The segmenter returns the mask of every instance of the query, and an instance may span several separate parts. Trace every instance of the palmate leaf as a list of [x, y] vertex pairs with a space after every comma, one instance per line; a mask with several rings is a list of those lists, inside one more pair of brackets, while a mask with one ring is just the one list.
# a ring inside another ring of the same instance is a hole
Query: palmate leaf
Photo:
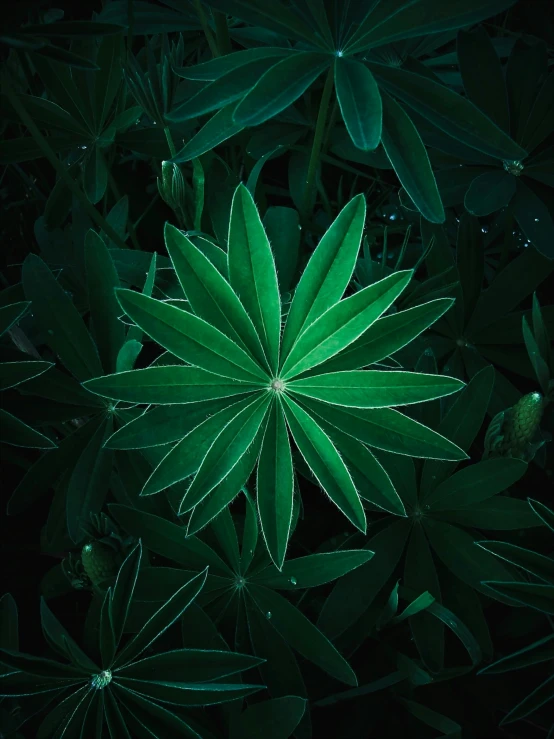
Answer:
[[1, 678], [0, 695], [45, 695], [48, 702], [59, 696], [54, 709], [50, 711], [41, 724], [37, 736], [45, 739], [50, 736], [81, 736], [86, 728], [87, 736], [102, 736], [105, 722], [111, 736], [124, 737], [139, 729], [139, 736], [155, 734], [162, 727], [177, 731], [180, 736], [212, 736], [198, 733], [174, 714], [171, 705], [194, 706], [216, 704], [249, 695], [264, 686], [232, 682], [232, 675], [258, 666], [263, 661], [250, 655], [214, 650], [180, 649], [136, 659], [179, 618], [201, 591], [207, 579], [207, 567], [179, 582], [165, 594], [164, 600], [117, 655], [118, 634], [123, 631], [135, 594], [141, 556], [141, 543], [129, 554], [119, 571], [114, 592], [107, 590], [100, 616], [99, 650], [103, 658], [102, 670], [79, 648], [43, 601], [41, 605], [41, 616], [44, 634], [49, 644], [63, 655], [70, 665], [13, 651], [1, 649], [2, 662], [14, 670]]
[[159, 404], [118, 431], [107, 444], [108, 448], [151, 448], [176, 441], [159, 460], [141, 494], [150, 496], [190, 477], [190, 485], [179, 505], [179, 514], [190, 513], [188, 529], [192, 534], [226, 513], [222, 510], [236, 497], [258, 461], [258, 506], [265, 545], [278, 569], [283, 566], [291, 527], [293, 504], [293, 472], [291, 445], [294, 441], [318, 482], [349, 521], [365, 532], [365, 517], [360, 497], [402, 516], [406, 513], [388, 474], [366, 446], [435, 459], [462, 460], [466, 455], [452, 442], [390, 407], [443, 397], [459, 390], [463, 384], [455, 378], [419, 373], [371, 371], [326, 371], [333, 360], [369, 364], [404, 346], [449, 307], [450, 301], [434, 301], [380, 321], [382, 315], [408, 285], [412, 271], [397, 272], [341, 300], [351, 278], [358, 254], [366, 213], [362, 195], [347, 204], [319, 242], [296, 288], [281, 338], [281, 303], [273, 253], [252, 196], [244, 185], [239, 185], [232, 199], [228, 245], [228, 281], [189, 238], [172, 226], [166, 226], [166, 244], [175, 270], [189, 303], [189, 311], [130, 290], [116, 290], [121, 307], [137, 326], [179, 359], [193, 366], [163, 365], [98, 377], [86, 383], [86, 389], [114, 400]]

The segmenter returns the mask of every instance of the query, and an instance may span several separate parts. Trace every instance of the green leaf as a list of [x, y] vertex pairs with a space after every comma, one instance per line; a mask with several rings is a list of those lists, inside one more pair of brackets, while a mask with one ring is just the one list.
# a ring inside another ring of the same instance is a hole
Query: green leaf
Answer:
[[209, 5], [227, 14], [245, 21], [251, 25], [258, 26], [284, 36], [308, 42], [312, 45], [321, 45], [318, 36], [314, 34], [312, 27], [288, 6], [279, 0], [275, 0], [268, 6], [261, 5], [257, 0], [209, 0]]
[[25, 313], [31, 304], [31, 302], [22, 302], [14, 303], [0, 307], [0, 336], [7, 332]]
[[479, 332], [507, 314], [511, 310], [517, 307], [521, 301], [532, 293], [538, 286], [554, 269], [554, 263], [533, 249], [525, 249], [523, 253], [511, 261], [494, 279], [489, 288], [482, 292], [474, 312], [466, 328], [466, 336], [470, 336], [477, 343], [481, 343]]
[[293, 377], [329, 359], [357, 339], [394, 301], [406, 287], [412, 275], [412, 271], [403, 271], [394, 273], [335, 304], [309, 326], [298, 338], [282, 365], [280, 375], [283, 379]]
[[442, 375], [434, 375], [422, 373], [397, 371], [363, 370], [323, 374], [288, 382], [286, 386], [288, 391], [343, 407], [370, 408], [377, 408], [412, 404], [444, 397], [460, 390], [465, 384], [459, 380]]
[[346, 58], [339, 58], [335, 64], [335, 88], [343, 119], [349, 134], [355, 146], [364, 151], [375, 150], [381, 140], [382, 120], [382, 103], [378, 87], [369, 69], [360, 62]]
[[233, 119], [234, 112], [238, 103], [233, 103], [220, 110], [205, 123], [204, 125], [170, 161], [176, 164], [187, 162], [199, 157], [233, 136], [243, 130], [244, 126]]
[[383, 120], [382, 141], [383, 147], [395, 171], [400, 182], [424, 218], [433, 223], [443, 223], [445, 219], [444, 209], [425, 147], [417, 130], [407, 113], [396, 101], [385, 92], [381, 90], [381, 97], [383, 105]]
[[214, 534], [217, 540], [219, 547], [224, 555], [226, 560], [234, 571], [238, 572], [240, 568], [240, 556], [238, 538], [234, 522], [231, 514], [228, 508], [224, 508], [211, 522], [211, 530]]
[[249, 705], [237, 721], [236, 728], [231, 734], [231, 739], [257, 739], [262, 735], [267, 739], [288, 739], [294, 732], [303, 716], [306, 705], [306, 700], [297, 696], [283, 696]]
[[169, 224], [165, 226], [165, 242], [178, 278], [185, 294], [195, 314], [219, 330], [238, 345], [263, 367], [268, 367], [259, 337], [249, 316], [233, 289], [207, 257], [181, 232]]
[[363, 409], [353, 408], [345, 409], [315, 401], [304, 397], [301, 404], [317, 417], [320, 416], [345, 433], [372, 447], [399, 454], [432, 459], [464, 459], [468, 456], [453, 442], [410, 418], [392, 409]]
[[232, 577], [233, 573], [221, 558], [206, 544], [195, 536], [186, 537], [184, 528], [154, 515], [118, 504], [110, 504], [109, 509], [110, 513], [121, 526], [132, 535], [142, 539], [143, 545], [152, 551], [178, 563], [186, 569], [198, 571], [209, 565], [214, 573], [228, 577]]
[[526, 237], [536, 248], [542, 254], [550, 260], [554, 259], [554, 222], [549, 207], [520, 178], [517, 182], [517, 190], [511, 202], [512, 213]]
[[234, 466], [238, 463], [253, 441], [266, 415], [271, 398], [266, 396], [255, 400], [240, 412], [223, 428], [210, 447], [203, 460], [187, 492], [181, 507], [185, 511], [184, 506], [191, 507], [197, 504], [207, 495], [230, 473]]
[[229, 403], [234, 395], [256, 392], [262, 389], [254, 378], [248, 382], [220, 376], [199, 368], [180, 365], [165, 365], [132, 370], [96, 378], [83, 384], [86, 389], [96, 394], [116, 400], [121, 400], [134, 403], [151, 403], [164, 405], [183, 404], [195, 404], [202, 401], [211, 401], [219, 399], [229, 398]]
[[112, 591], [110, 586], [105, 593], [100, 611], [100, 615], [98, 631], [98, 638], [102, 669], [108, 669], [112, 663], [116, 650], [116, 644], [111, 615], [111, 607]]
[[42, 374], [55, 365], [53, 363], [42, 361], [17, 361], [15, 362], [4, 362], [0, 363], [0, 390], [5, 390], [19, 385], [29, 380]]
[[357, 686], [357, 679], [351, 667], [322, 632], [315, 626], [293, 605], [279, 594], [261, 586], [255, 585], [249, 587], [249, 593], [259, 609], [271, 622], [272, 626], [280, 633], [289, 645], [304, 657], [338, 680], [350, 685]]
[[[19, 100], [24, 106], [26, 110], [36, 123], [41, 127], [64, 132], [76, 137], [78, 141], [86, 142], [90, 142], [91, 135], [87, 128], [74, 118], [65, 110], [50, 100], [30, 95], [19, 95]], [[11, 116], [13, 109], [5, 96], [2, 96], [3, 110]]]
[[510, 129], [510, 119], [507, 94], [502, 66], [491, 39], [484, 27], [478, 27], [470, 31], [460, 30], [457, 36], [457, 53], [460, 72], [465, 92], [468, 99], [484, 112], [498, 126], [508, 133]]
[[[207, 525], [227, 506], [233, 501], [244, 486], [251, 474], [260, 452], [263, 434], [263, 426], [262, 426], [250, 447], [231, 471], [214, 489], [208, 497], [194, 507], [188, 522], [187, 531], [187, 536], [191, 536]], [[243, 572], [248, 567], [248, 560], [243, 543]], [[251, 515], [250, 506], [254, 504], [247, 498], [247, 519]], [[256, 538], [257, 536], [257, 522], [256, 524]]]
[[480, 541], [475, 543], [481, 548], [512, 564], [517, 566], [547, 582], [554, 583], [554, 559], [525, 548], [507, 542], [499, 541]]
[[105, 36], [99, 46], [96, 61], [99, 68], [94, 77], [93, 110], [97, 131], [102, 131], [107, 123], [113, 104], [122, 83], [122, 76], [121, 72], [122, 66], [123, 39], [121, 34]]
[[105, 446], [112, 449], [137, 449], [163, 445], [181, 439], [201, 423], [211, 416], [227, 407], [233, 401], [229, 398], [210, 400], [185, 406], [181, 405], [159, 406], [151, 409], [125, 425], [108, 439]]
[[69, 684], [87, 680], [89, 676], [83, 669], [48, 659], [37, 657], [20, 652], [16, 652], [4, 649], [0, 649], [0, 661], [5, 665], [15, 670], [20, 670], [34, 676], [47, 678], [51, 680], [65, 681], [63, 684], [58, 683], [55, 687], [65, 687]]
[[133, 697], [140, 696], [139, 690], [145, 695], [156, 700], [160, 700], [183, 706], [197, 706], [212, 705], [243, 698], [265, 687], [261, 685], [251, 685], [239, 683], [196, 683], [192, 684], [182, 683], [169, 683], [165, 681], [152, 681], [146, 682], [138, 681], [128, 678], [122, 678], [121, 685], [130, 690]]
[[466, 527], [495, 530], [516, 530], [540, 526], [540, 520], [529, 507], [526, 502], [506, 496], [498, 495], [494, 498], [471, 504], [470, 508], [453, 509], [438, 513], [438, 517]]
[[76, 543], [80, 542], [83, 536], [81, 526], [89, 522], [90, 515], [99, 513], [107, 495], [112, 470], [113, 454], [111, 450], [103, 449], [104, 442], [111, 435], [113, 428], [113, 419], [109, 416], [99, 424], [80, 456], [73, 470], [68, 484], [66, 504], [67, 526], [70, 537]]
[[306, 90], [329, 66], [331, 59], [328, 55], [304, 51], [299, 51], [294, 55], [286, 58], [278, 62], [269, 70], [263, 74], [254, 87], [243, 99], [236, 108], [233, 115], [233, 119], [238, 125], [251, 127], [258, 125], [272, 118], [294, 103]]
[[546, 637], [538, 640], [529, 645], [490, 664], [481, 669], [478, 674], [500, 674], [523, 668], [554, 659], [554, 635], [550, 635]]
[[[434, 599], [441, 601], [441, 591], [437, 572], [429, 545], [423, 528], [417, 520], [413, 526], [408, 545], [404, 568], [404, 586], [419, 594], [428, 593]], [[444, 629], [442, 623], [437, 624], [433, 616], [427, 612], [419, 612], [410, 617], [410, 626], [415, 643], [423, 661], [425, 667], [435, 672], [439, 672], [444, 666]], [[406, 611], [411, 608], [408, 604]]]
[[235, 192], [232, 203], [229, 230], [228, 255], [229, 281], [257, 330], [272, 371], [276, 373], [279, 359], [280, 326], [281, 320], [279, 292], [275, 264], [269, 243], [252, 196], [246, 187], [241, 183]]
[[33, 304], [33, 312], [36, 323], [46, 332], [48, 344], [69, 371], [80, 381], [102, 374], [102, 370], [96, 347], [90, 336], [82, 319], [70, 298], [57, 281], [45, 263], [37, 255], [29, 254], [25, 260], [22, 271], [23, 284], [26, 295]]
[[113, 591], [110, 610], [114, 633], [116, 648], [119, 643], [123, 633], [131, 602], [132, 602], [142, 557], [142, 545], [140, 539], [139, 542], [129, 553], [119, 569]]
[[493, 458], [470, 465], [458, 471], [437, 486], [428, 494], [422, 496], [422, 501], [433, 510], [447, 510], [467, 507], [485, 500], [508, 488], [523, 476], [527, 470], [527, 464], [519, 459], [511, 459]]
[[91, 152], [85, 164], [83, 183], [85, 192], [89, 201], [93, 204], [97, 204], [103, 197], [106, 191], [108, 180], [108, 167], [102, 150], [97, 144]]
[[369, 47], [377, 47], [391, 42], [459, 28], [474, 24], [498, 13], [511, 5], [514, 0], [453, 0], [447, 4], [438, 4], [432, 0], [420, 0], [416, 2], [385, 3], [373, 3], [369, 12], [349, 40], [345, 50], [351, 55]]
[[301, 233], [298, 212], [293, 208], [274, 206], [267, 209], [263, 219], [264, 228], [269, 239], [275, 262], [280, 293], [285, 293], [291, 288], [297, 267]]
[[281, 364], [286, 360], [293, 345], [303, 330], [341, 299], [353, 273], [360, 245], [365, 218], [365, 202], [362, 195], [358, 195], [343, 208], [324, 235], [312, 255], [297, 286], [289, 311], [282, 339]]
[[340, 578], [327, 598], [320, 613], [317, 625], [329, 638], [334, 638], [341, 634], [363, 614], [389, 579], [394, 571], [405, 547], [412, 523], [401, 518], [367, 540], [366, 546], [375, 552], [373, 558], [368, 562]]
[[[117, 373], [128, 371], [133, 369], [143, 346], [140, 341], [133, 339], [127, 339], [121, 347], [117, 355], [115, 369]], [[136, 328], [134, 325], [130, 328]]]
[[289, 439], [282, 406], [276, 397], [271, 406], [263, 439], [257, 471], [257, 499], [261, 528], [267, 548], [276, 566], [280, 569], [283, 565], [291, 527], [293, 503], [293, 466]]
[[267, 59], [284, 57], [296, 53], [290, 49], [274, 47], [254, 47], [211, 59], [210, 61], [199, 64], [176, 68], [172, 71], [180, 77], [191, 80], [210, 81], [217, 80], [231, 72], [253, 62]]
[[464, 204], [469, 213], [478, 216], [484, 216], [489, 215], [505, 207], [512, 199], [516, 191], [517, 179], [507, 171], [498, 169], [480, 175], [473, 180], [465, 195]]
[[450, 136], [475, 149], [498, 159], [522, 160], [528, 154], [472, 103], [433, 79], [402, 69], [371, 62], [367, 64], [378, 80], [389, 92], [423, 116], [430, 122]]
[[[217, 691], [217, 680], [258, 666], [262, 660], [253, 656], [225, 651], [198, 649], [176, 649], [133, 662], [118, 670], [118, 674], [124, 677], [147, 682], [160, 680], [172, 683], [214, 683], [213, 689]], [[210, 684], [203, 687], [209, 690]]]
[[109, 251], [100, 237], [92, 230], [88, 230], [85, 239], [85, 258], [90, 312], [93, 331], [101, 360], [106, 371], [115, 371], [118, 353], [125, 339], [124, 325], [119, 319], [120, 310], [118, 302], [115, 296], [115, 289], [120, 286], [118, 275]]
[[[141, 495], [152, 495], [188, 477], [197, 471], [214, 442], [230, 423], [240, 416], [236, 424], [227, 433], [247, 417], [240, 413], [252, 413], [262, 399], [248, 397], [233, 404], [229, 404], [218, 412], [202, 421], [190, 431], [165, 455], [144, 484]], [[199, 501], [191, 503], [191, 508]]]
[[317, 422], [328, 435], [347, 465], [360, 497], [395, 515], [405, 516], [406, 512], [402, 501], [385, 469], [365, 445], [325, 421], [322, 417], [318, 415]]
[[554, 696], [554, 676], [550, 676], [519, 703], [507, 714], [503, 718], [499, 725], [503, 726], [517, 720], [524, 718], [545, 704], [552, 700]]
[[356, 528], [365, 533], [366, 527], [365, 514], [359, 497], [349, 472], [336, 449], [329, 438], [311, 416], [296, 403], [285, 396], [284, 401], [284, 410], [288, 425], [295, 441], [303, 457], [322, 487], [331, 499]]
[[490, 580], [486, 580], [482, 583], [498, 595], [503, 596], [521, 604], [548, 614], [554, 614], [554, 585], [550, 584], [540, 584], [524, 582], [499, 582]]
[[[106, 691], [105, 704], [104, 709], [111, 737], [120, 736], [124, 739], [130, 739], [134, 736], [149, 738], [157, 735], [153, 732], [167, 732], [166, 735], [182, 736], [188, 739], [199, 739], [199, 735], [173, 713], [135, 691], [127, 690], [119, 685], [114, 685], [113, 691]], [[111, 695], [117, 696], [117, 700]], [[110, 710], [106, 707], [110, 705]]]
[[43, 449], [53, 449], [57, 446], [54, 441], [29, 426], [22, 421], [3, 409], [0, 409], [0, 438], [1, 442], [20, 447]]
[[[444, 417], [438, 429], [439, 433], [443, 435], [465, 451], [469, 449], [483, 422], [492, 390], [495, 376], [493, 367], [489, 365], [477, 373], [455, 400]], [[426, 461], [423, 468], [421, 480], [421, 492], [424, 497], [450, 475], [457, 466], [457, 462], [447, 462]]]
[[451, 719], [419, 703], [404, 698], [400, 698], [400, 702], [408, 711], [413, 716], [428, 726], [441, 732], [441, 736], [449, 737], [447, 739], [461, 739], [462, 735], [462, 727], [457, 723]]
[[265, 72], [269, 70], [283, 55], [283, 53], [256, 59], [230, 70], [205, 86], [172, 111], [167, 119], [178, 122], [197, 117], [222, 108], [238, 100], [251, 90]]
[[[425, 530], [434, 551], [447, 568], [453, 572], [458, 578], [473, 588], [490, 596], [492, 592], [482, 585], [482, 580], [512, 580], [513, 572], [508, 569], [493, 556], [474, 546], [474, 538], [458, 527], [445, 522], [426, 517], [424, 521]], [[509, 598], [497, 597], [502, 602], [513, 605], [513, 599]]]
[[208, 372], [252, 383], [265, 380], [267, 376], [259, 367], [243, 350], [217, 329], [199, 318], [185, 311], [173, 306], [129, 290], [119, 289], [117, 295], [122, 308], [137, 325], [162, 346], [183, 361], [196, 365]]
[[527, 498], [528, 503], [532, 509], [543, 522], [547, 527], [554, 531], [554, 512], [545, 505], [537, 501], [530, 498]]
[[54, 615], [48, 606], [44, 598], [41, 597], [40, 605], [41, 625], [44, 637], [51, 647], [65, 658], [72, 662], [73, 666], [92, 674], [98, 673], [99, 669], [97, 665], [85, 654]]
[[536, 96], [523, 130], [521, 137], [521, 143], [527, 150], [531, 152], [539, 146], [548, 135], [550, 131], [553, 112], [553, 102], [554, 74], [551, 72], [546, 78]]
[[252, 577], [251, 581], [256, 584], [275, 589], [294, 590], [322, 585], [337, 579], [366, 563], [373, 557], [374, 553], [368, 550], [339, 550], [341, 551], [318, 553], [285, 561], [280, 571], [274, 564], [268, 566]]
[[175, 621], [196, 597], [203, 587], [206, 580], [208, 567], [181, 587], [147, 622], [141, 630], [119, 653], [112, 666], [121, 668], [130, 664], [156, 640]]
[[453, 298], [440, 298], [379, 319], [375, 322], [357, 339], [338, 354], [320, 365], [309, 373], [332, 372], [360, 369], [380, 361], [392, 355], [412, 341], [437, 320], [453, 305]]

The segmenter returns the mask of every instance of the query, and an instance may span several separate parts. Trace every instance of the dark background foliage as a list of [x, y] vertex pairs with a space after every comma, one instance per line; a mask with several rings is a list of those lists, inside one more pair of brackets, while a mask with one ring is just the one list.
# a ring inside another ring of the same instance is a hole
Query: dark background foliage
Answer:
[[[121, 58], [126, 75], [124, 109], [135, 106], [151, 146], [134, 148], [124, 128], [104, 151], [110, 181], [97, 198], [86, 196], [104, 220], [124, 195], [129, 201], [125, 247], [146, 253], [138, 271], [146, 272], [151, 253], [166, 256], [163, 235], [165, 222], [205, 234], [221, 246], [232, 193], [239, 182], [246, 182], [262, 156], [280, 144], [278, 155], [264, 163], [253, 190], [259, 211], [278, 206], [299, 210], [302, 229], [299, 255], [286, 290], [291, 289], [323, 233], [351, 197], [363, 192], [368, 206], [364, 242], [349, 294], [389, 274], [399, 259], [399, 268], [415, 268], [422, 302], [436, 298], [465, 296], [466, 316], [439, 321], [394, 356], [407, 369], [448, 374], [469, 382], [483, 366], [493, 364], [495, 385], [468, 453], [473, 463], [483, 459], [486, 429], [499, 412], [506, 412], [523, 396], [541, 389], [522, 337], [521, 318], [529, 315], [536, 295], [549, 336], [554, 338], [554, 240], [548, 254], [522, 229], [508, 202], [484, 215], [468, 216], [463, 195], [447, 193], [449, 167], [476, 167], [463, 141], [456, 151], [436, 145], [420, 129], [445, 207], [444, 224], [433, 224], [421, 217], [381, 148], [376, 155], [353, 148], [336, 106], [327, 123], [307, 206], [301, 185], [305, 180], [324, 83], [322, 75], [295, 104], [296, 116], [282, 117], [217, 142], [215, 159], [207, 148], [195, 161], [204, 166], [204, 210], [198, 222], [193, 207], [185, 215], [158, 194], [163, 161], [170, 158], [163, 136], [154, 140], [152, 114], [132, 93], [132, 54], [147, 76], [146, 47], [150, 43], [159, 62], [164, 53], [160, 36], [137, 32]], [[392, 687], [317, 707], [316, 703], [347, 689], [305, 659], [299, 659], [310, 697], [313, 736], [342, 738], [457, 736], [455, 723], [465, 737], [551, 739], [554, 725], [553, 699], [520, 721], [499, 726], [500, 721], [524, 696], [551, 674], [553, 662], [544, 661], [529, 670], [477, 675], [479, 669], [553, 632], [552, 616], [530, 608], [513, 608], [503, 601], [480, 595], [494, 650], [477, 669], [419, 686], [416, 677]], [[83, 316], [88, 309], [85, 280], [59, 236], [73, 219], [84, 218], [82, 205], [67, 190], [52, 198], [60, 174], [42, 154], [29, 158], [10, 155], [10, 141], [30, 134], [3, 94], [0, 178], [2, 264], [0, 290], [20, 290], [23, 263], [30, 253], [40, 254], [54, 273], [62, 266], [67, 290]], [[2, 592], [12, 594], [18, 606], [20, 651], [50, 657], [42, 637], [39, 600], [45, 592], [52, 609], [79, 644], [91, 602], [91, 588], [76, 590], [59, 574], [70, 553], [78, 558], [84, 540], [77, 543], [67, 535], [63, 510], [53, 512], [50, 488], [18, 515], [2, 515]], [[549, 1], [522, 0], [466, 28], [480, 27], [496, 44], [504, 71], [513, 41], [540, 47], [551, 79], [554, 47], [554, 15]], [[287, 560], [339, 547], [355, 531], [300, 469], [303, 509], [287, 552]], [[348, 659], [362, 686], [394, 671], [396, 649], [419, 659], [409, 628], [374, 632], [366, 639], [358, 621], [333, 643]], [[540, 439], [547, 442], [529, 462], [525, 475], [510, 487], [510, 497], [525, 502], [528, 497], [554, 508], [553, 457], [554, 412], [549, 404], [540, 423]], [[29, 22], [64, 19], [87, 21], [110, 10], [110, 3], [25, 1], [2, 8], [6, 38]], [[382, 62], [398, 54], [404, 70], [443, 56], [432, 68], [442, 83], [466, 98], [457, 63], [455, 30], [419, 56], [402, 40], [384, 47]], [[14, 94], [51, 98], [40, 73], [41, 55], [2, 38], [0, 56]], [[2, 406], [32, 426], [63, 437], [70, 417], [39, 393], [7, 391]], [[233, 51], [258, 45], [255, 35], [219, 36], [216, 24], [242, 4], [218, 2], [151, 3], [150, 8], [195, 16], [199, 6], [211, 25], [211, 37], [231, 43]], [[11, 445], [9, 437], [0, 446], [3, 508], [43, 451]], [[482, 535], [552, 556], [552, 531], [523, 524]], [[539, 145], [546, 175], [529, 185], [550, 218], [554, 217], [552, 179], [553, 128]], [[213, 58], [199, 20], [183, 33], [187, 61], [175, 67], [195, 65]], [[325, 583], [294, 602], [316, 623], [333, 586]], [[478, 298], [515, 262], [524, 273], [498, 288], [491, 305], [479, 305]], [[56, 361], [29, 317], [21, 325], [30, 338], [33, 357]], [[198, 170], [186, 156], [180, 160], [188, 204], [198, 197]], [[196, 119], [169, 121], [175, 138], [186, 143], [212, 113]], [[83, 166], [77, 149], [55, 155], [82, 189]], [[447, 639], [447, 667], [467, 663], [467, 653], [450, 633]], [[207, 711], [220, 736], [226, 736], [228, 715], [218, 707]], [[436, 712], [434, 720], [419, 719], [401, 701], [415, 701]], [[412, 416], [435, 429], [429, 415], [440, 418], [439, 400], [430, 411], [419, 405]], [[146, 342], [136, 366], [147, 367], [159, 354], [159, 347]], [[174, 77], [181, 101], [191, 99], [197, 83]], [[182, 648], [180, 631], [174, 625], [163, 637], [165, 649]], [[175, 566], [146, 541], [151, 565]], [[35, 737], [40, 721], [35, 717], [19, 729], [19, 736]], [[240, 531], [245, 510], [242, 499], [230, 509]], [[384, 526], [383, 510], [367, 507], [369, 521]], [[514, 302], [508, 295], [520, 281], [529, 283]], [[364, 548], [366, 538], [350, 539], [348, 549]], [[38, 119], [37, 126], [51, 142], [52, 129]], [[106, 503], [122, 502], [112, 489], [106, 496]], [[448, 578], [448, 567], [439, 563], [439, 579]], [[472, 308], [479, 322], [469, 335]], [[419, 303], [404, 295], [402, 309]], [[400, 565], [388, 588], [403, 576]], [[546, 107], [545, 120], [553, 119], [552, 105]], [[171, 30], [167, 39], [177, 44], [178, 34]], [[536, 237], [541, 244], [548, 242], [549, 232]], [[437, 723], [436, 714], [455, 722]], [[237, 27], [251, 28], [250, 24], [234, 21]], [[65, 38], [54, 40], [68, 50]], [[44, 230], [45, 213], [52, 230]], [[3, 305], [13, 302], [5, 291]], [[487, 326], [487, 311], [495, 314]], [[9, 711], [26, 710], [10, 704]], [[87, 44], [78, 50], [87, 57]]]

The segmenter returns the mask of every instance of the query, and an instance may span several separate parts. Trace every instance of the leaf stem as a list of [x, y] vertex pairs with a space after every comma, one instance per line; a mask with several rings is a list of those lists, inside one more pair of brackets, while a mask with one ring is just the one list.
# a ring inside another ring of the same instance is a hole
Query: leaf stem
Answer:
[[164, 128], [164, 132], [167, 142], [170, 153], [172, 160], [176, 155], [176, 150], [170, 130], [167, 124]]
[[305, 217], [309, 209], [315, 179], [315, 175], [323, 141], [328, 108], [333, 88], [334, 70], [334, 65], [330, 66], [325, 83], [320, 103], [316, 124], [308, 168], [306, 183], [303, 199], [303, 213]]
[[35, 124], [22, 103], [13, 90], [6, 71], [2, 75], [3, 87], [10, 103], [41, 149], [44, 155], [49, 161], [74, 195], [80, 202], [87, 213], [98, 227], [115, 243], [121, 248], [127, 249], [128, 247], [106, 220], [90, 202], [82, 190], [69, 174]]

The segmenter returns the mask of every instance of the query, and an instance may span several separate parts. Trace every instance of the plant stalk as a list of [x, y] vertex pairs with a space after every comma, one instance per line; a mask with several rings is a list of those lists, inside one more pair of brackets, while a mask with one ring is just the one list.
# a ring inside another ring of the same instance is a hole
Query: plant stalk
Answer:
[[328, 109], [333, 88], [334, 70], [334, 65], [331, 65], [327, 75], [320, 103], [316, 124], [308, 168], [306, 183], [303, 200], [303, 214], [306, 218], [309, 208], [315, 179], [315, 175], [323, 141]]

